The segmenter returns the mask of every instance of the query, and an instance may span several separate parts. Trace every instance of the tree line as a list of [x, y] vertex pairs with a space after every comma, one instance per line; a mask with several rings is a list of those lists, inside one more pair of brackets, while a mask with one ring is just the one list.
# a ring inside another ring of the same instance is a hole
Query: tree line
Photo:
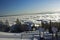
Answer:
[[33, 26], [32, 26], [25, 24], [21, 24], [21, 23], [18, 18], [17, 18], [15, 22], [17, 23], [11, 26], [9, 24], [8, 20], [5, 21], [5, 23], [2, 21], [0, 21], [0, 31], [5, 32], [7, 32], [18, 33], [26, 31], [30, 31], [37, 30], [42, 27], [43, 28], [46, 30], [47, 28], [50, 32], [51, 31], [51, 27], [53, 27], [53, 26], [59, 29], [57, 30], [60, 30], [60, 22], [51, 22], [50, 20], [50, 23], [45, 23], [45, 25], [43, 21], [41, 24], [43, 25], [38, 27], [38, 29], [33, 23]]

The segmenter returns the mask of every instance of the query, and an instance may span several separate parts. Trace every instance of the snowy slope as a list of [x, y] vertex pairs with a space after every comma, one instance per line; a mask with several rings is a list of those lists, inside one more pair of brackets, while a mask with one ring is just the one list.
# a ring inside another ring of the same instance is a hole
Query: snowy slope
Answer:
[[[36, 33], [38, 37], [39, 37], [37, 32], [39, 31], [33, 31], [31, 32], [30, 30], [29, 32], [25, 32], [19, 33], [10, 33], [0, 32], [0, 40], [32, 40], [35, 34], [36, 36]], [[38, 38], [35, 37], [34, 39], [36, 40]]]

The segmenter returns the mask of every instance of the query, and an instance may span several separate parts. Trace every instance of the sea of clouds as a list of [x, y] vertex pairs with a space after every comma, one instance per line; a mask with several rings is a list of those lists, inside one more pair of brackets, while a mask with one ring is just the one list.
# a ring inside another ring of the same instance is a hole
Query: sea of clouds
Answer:
[[16, 24], [15, 23], [16, 19], [18, 18], [22, 23], [25, 22], [32, 22], [38, 24], [42, 22], [40, 21], [36, 21], [39, 20], [43, 20], [47, 21], [52, 20], [52, 22], [60, 22], [60, 14], [58, 13], [55, 13], [51, 14], [34, 14], [26, 15], [22, 15], [18, 16], [20, 15], [16, 16], [12, 16], [0, 17], [0, 22], [2, 20], [4, 23], [7, 19], [8, 20], [10, 25]]

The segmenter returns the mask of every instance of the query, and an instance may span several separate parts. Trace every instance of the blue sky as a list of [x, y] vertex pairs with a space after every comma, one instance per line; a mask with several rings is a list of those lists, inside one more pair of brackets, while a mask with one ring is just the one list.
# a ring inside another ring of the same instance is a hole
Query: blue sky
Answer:
[[50, 11], [60, 11], [60, 0], [0, 0], [0, 15], [8, 15], [12, 14], [10, 15], [15, 14], [22, 14], [29, 13], [27, 14], [32, 13], [37, 13]]

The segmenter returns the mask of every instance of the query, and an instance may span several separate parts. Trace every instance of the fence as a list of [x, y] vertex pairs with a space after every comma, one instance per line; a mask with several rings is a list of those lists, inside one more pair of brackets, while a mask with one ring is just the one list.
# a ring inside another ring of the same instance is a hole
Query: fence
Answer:
[[30, 33], [32, 34], [28, 33], [23, 34], [21, 35], [21, 39], [25, 39], [36, 40], [60, 40], [60, 33], [44, 33], [42, 38], [41, 36], [41, 32], [40, 34], [36, 33], [38, 34], [32, 33], [34, 34]]

